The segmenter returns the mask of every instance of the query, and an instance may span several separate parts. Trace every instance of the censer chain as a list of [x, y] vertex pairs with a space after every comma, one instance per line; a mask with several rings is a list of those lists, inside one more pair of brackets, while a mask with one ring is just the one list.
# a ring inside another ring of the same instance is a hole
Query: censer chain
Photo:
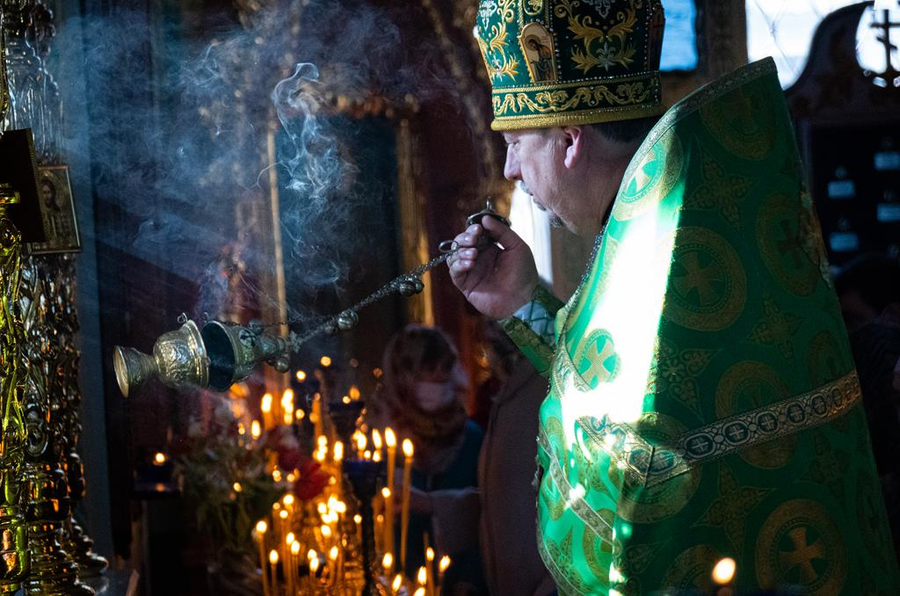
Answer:
[[[398, 293], [405, 296], [409, 296], [419, 293], [423, 287], [421, 279], [423, 275], [447, 260], [454, 251], [445, 252], [412, 270], [395, 278], [351, 307], [336, 315], [326, 317], [324, 321], [299, 334], [294, 332], [290, 332], [290, 344], [293, 351], [298, 351], [301, 345], [321, 334], [333, 335], [339, 330], [348, 330], [354, 327], [358, 320], [358, 312], [368, 306], [388, 296]], [[300, 322], [301, 318], [293, 317], [288, 319], [287, 324]]]

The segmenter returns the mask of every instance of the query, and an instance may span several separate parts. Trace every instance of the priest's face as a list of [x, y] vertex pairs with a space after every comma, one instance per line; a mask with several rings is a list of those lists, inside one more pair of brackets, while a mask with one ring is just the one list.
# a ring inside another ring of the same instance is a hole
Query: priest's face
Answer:
[[590, 237], [598, 233], [602, 225], [602, 219], [613, 199], [620, 183], [624, 169], [633, 153], [633, 147], [607, 142], [590, 127], [557, 127], [553, 128], [503, 132], [507, 146], [507, 156], [504, 171], [505, 178], [519, 182], [538, 208], [547, 211], [552, 225], [563, 227], [578, 235]]
[[555, 227], [566, 227], [572, 231], [572, 226], [568, 219], [568, 210], [561, 196], [561, 170], [564, 158], [564, 149], [553, 135], [553, 129], [536, 129], [521, 131], [511, 131], [502, 133], [507, 146], [507, 153], [504, 174], [506, 178], [520, 183], [523, 190], [531, 196], [533, 201], [538, 208], [548, 213], [551, 225]]

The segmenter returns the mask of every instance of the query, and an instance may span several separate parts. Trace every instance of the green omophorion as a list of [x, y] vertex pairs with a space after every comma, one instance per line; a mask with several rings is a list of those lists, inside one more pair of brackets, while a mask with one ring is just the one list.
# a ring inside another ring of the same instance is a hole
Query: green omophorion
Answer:
[[[853, 362], [828, 271], [820, 231], [803, 178], [793, 131], [773, 62], [769, 59], [745, 67], [694, 92], [667, 111], [632, 159], [586, 277], [566, 306], [538, 291], [533, 304], [505, 323], [509, 332], [540, 369], [550, 374], [552, 390], [541, 408], [539, 443], [539, 548], [562, 594], [642, 594], [709, 590], [713, 565], [724, 556], [736, 560], [735, 588], [741, 593], [794, 587], [806, 594], [891, 594], [900, 584]], [[533, 332], [555, 314], [555, 337]]]

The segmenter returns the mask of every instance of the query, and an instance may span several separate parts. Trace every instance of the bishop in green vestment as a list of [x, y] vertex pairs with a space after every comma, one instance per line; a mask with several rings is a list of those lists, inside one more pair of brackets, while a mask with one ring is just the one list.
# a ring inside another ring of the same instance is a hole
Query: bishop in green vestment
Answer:
[[[502, 319], [508, 332], [552, 384], [541, 410], [538, 443], [538, 546], [561, 594], [629, 594], [709, 592], [713, 566], [724, 557], [734, 558], [736, 591], [799, 590], [805, 594], [890, 594], [900, 585], [853, 361], [828, 271], [820, 230], [803, 177], [791, 124], [773, 62], [768, 59], [744, 67], [695, 91], [666, 111], [661, 106], [658, 61], [664, 16], [658, 0], [481, 0], [476, 31], [493, 88], [494, 129], [502, 131], [509, 146], [505, 175], [524, 182], [538, 204], [575, 233], [596, 233], [605, 226], [577, 292], [564, 305], [538, 283], [530, 253], [515, 234], [492, 221], [470, 228], [455, 239], [461, 248], [449, 261], [454, 282], [481, 312]], [[539, 39], [552, 72], [535, 71], [526, 39]], [[479, 243], [486, 233], [498, 242], [487, 246]]]

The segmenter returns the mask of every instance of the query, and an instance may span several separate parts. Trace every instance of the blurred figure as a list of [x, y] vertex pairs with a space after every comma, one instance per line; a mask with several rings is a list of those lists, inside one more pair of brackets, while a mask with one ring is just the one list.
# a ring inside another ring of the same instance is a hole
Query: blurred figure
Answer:
[[841, 269], [835, 277], [835, 285], [840, 301], [860, 382], [869, 427], [873, 453], [881, 480], [883, 493], [895, 547], [900, 553], [900, 264], [885, 255], [871, 253], [860, 256]]
[[842, 314], [847, 328], [850, 332], [875, 319], [892, 303], [900, 303], [900, 263], [886, 255], [875, 253], [866, 253], [852, 260], [838, 271], [834, 278], [835, 289], [840, 301]]
[[[448, 544], [442, 543], [442, 535], [433, 518], [433, 495], [465, 489], [477, 490], [478, 480], [477, 466], [483, 431], [467, 417], [464, 402], [468, 387], [468, 380], [459, 362], [458, 354], [450, 339], [437, 329], [410, 324], [394, 336], [388, 345], [384, 359], [383, 389], [375, 397], [369, 407], [368, 424], [376, 428], [393, 427], [399, 438], [410, 438], [415, 446], [407, 552], [406, 573], [409, 578], [425, 563], [424, 538], [427, 533], [436, 551], [450, 555], [453, 563], [445, 576], [444, 591], [451, 594], [486, 594], [475, 532], [466, 532], [470, 537], [457, 537]], [[459, 513], [465, 517], [453, 521], [461, 528], [477, 527], [477, 509]], [[394, 544], [400, 544], [399, 533]]]
[[[534, 537], [537, 530], [536, 491], [534, 484], [536, 469], [537, 444], [534, 439], [538, 431], [539, 408], [549, 389], [548, 383], [496, 323], [489, 321], [486, 330], [486, 337], [490, 344], [487, 357], [500, 389], [493, 397], [487, 430], [479, 464], [480, 506], [480, 542], [490, 594], [497, 595], [544, 596], [555, 593], [555, 585], [540, 557]], [[451, 510], [437, 517], [442, 520], [453, 515]]]

